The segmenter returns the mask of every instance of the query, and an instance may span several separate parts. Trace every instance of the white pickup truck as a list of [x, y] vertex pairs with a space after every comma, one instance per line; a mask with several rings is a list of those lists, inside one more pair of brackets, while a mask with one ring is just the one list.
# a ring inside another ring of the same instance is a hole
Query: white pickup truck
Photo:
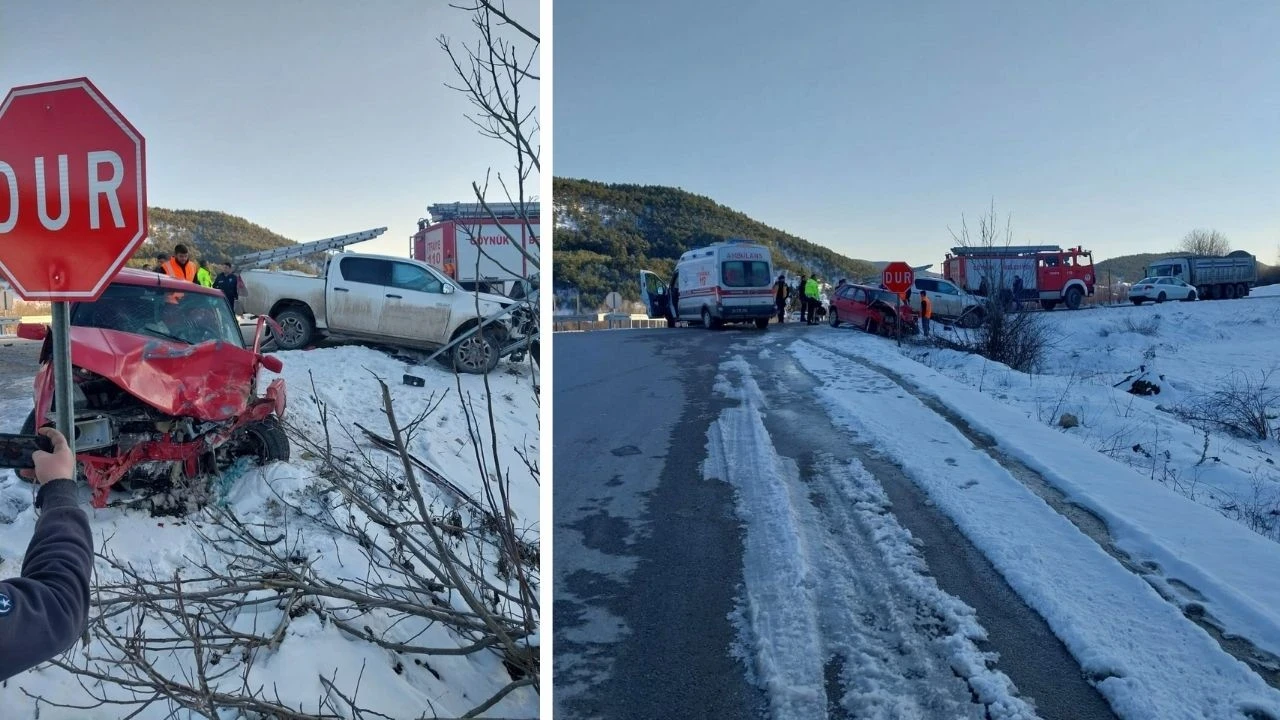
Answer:
[[523, 342], [532, 316], [525, 307], [503, 315], [516, 301], [506, 297], [466, 291], [441, 272], [422, 262], [405, 258], [340, 252], [328, 260], [322, 278], [284, 271], [250, 270], [242, 273], [246, 291], [242, 309], [249, 314], [271, 316], [282, 328], [276, 341], [281, 350], [307, 347], [318, 335], [342, 337], [364, 342], [427, 351], [438, 350], [473, 329], [485, 319], [499, 316], [440, 356], [441, 360], [462, 372], [488, 373], [504, 356], [522, 354], [528, 343]]

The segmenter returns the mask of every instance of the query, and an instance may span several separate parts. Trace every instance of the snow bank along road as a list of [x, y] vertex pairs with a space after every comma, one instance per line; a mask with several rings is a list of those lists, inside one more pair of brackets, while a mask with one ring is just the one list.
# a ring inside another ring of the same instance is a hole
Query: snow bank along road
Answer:
[[[768, 332], [694, 329], [602, 332], [557, 336], [555, 439], [555, 699], [557, 717], [990, 718], [1280, 718], [1280, 695], [1268, 656], [1274, 625], [1266, 602], [1279, 559], [1267, 540], [1154, 482], [1141, 484], [1128, 468], [900, 355], [879, 338], [825, 327], [774, 326]], [[1213, 562], [1226, 549], [1246, 555], [1260, 579], [1246, 584], [1238, 565]]]

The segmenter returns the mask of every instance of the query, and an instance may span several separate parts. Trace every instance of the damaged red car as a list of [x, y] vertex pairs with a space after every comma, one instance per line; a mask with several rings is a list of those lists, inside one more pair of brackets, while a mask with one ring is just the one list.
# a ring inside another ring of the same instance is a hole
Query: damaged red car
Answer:
[[[278, 374], [282, 367], [280, 359], [260, 353], [264, 319], [260, 319], [252, 347], [247, 349], [244, 337], [221, 292], [150, 272], [122, 269], [96, 301], [71, 305], [71, 354], [77, 459], [92, 493], [94, 507], [105, 507], [112, 487], [151, 491], [198, 487], [246, 457], [261, 463], [289, 459], [289, 442], [281, 424], [287, 403], [283, 378], [274, 378], [259, 395], [259, 368]], [[51, 342], [47, 326], [26, 324], [19, 327], [19, 336], [44, 340], [35, 387], [34, 408], [20, 432], [28, 433], [55, 420]]]

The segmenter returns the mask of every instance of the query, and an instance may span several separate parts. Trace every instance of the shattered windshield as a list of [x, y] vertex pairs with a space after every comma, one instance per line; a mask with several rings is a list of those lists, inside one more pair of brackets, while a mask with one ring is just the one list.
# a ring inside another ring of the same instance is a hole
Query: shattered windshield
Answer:
[[225, 299], [219, 296], [188, 292], [176, 292], [157, 286], [118, 284], [109, 285], [97, 301], [76, 304], [71, 314], [71, 324], [80, 327], [94, 327], [150, 336], [174, 342], [196, 344], [212, 340], [227, 342], [243, 348], [242, 335]]

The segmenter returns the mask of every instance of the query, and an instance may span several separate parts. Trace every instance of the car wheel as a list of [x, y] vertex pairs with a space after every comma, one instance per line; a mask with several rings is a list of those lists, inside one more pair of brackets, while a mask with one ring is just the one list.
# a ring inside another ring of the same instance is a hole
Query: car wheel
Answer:
[[1144, 299], [1142, 298], [1131, 298], [1132, 303], [1136, 306], [1140, 306], [1144, 301]]
[[757, 328], [763, 330], [767, 329], [769, 322], [770, 318], [759, 318], [755, 320], [755, 324]]
[[1156, 301], [1157, 303], [1161, 303], [1165, 302], [1167, 298], [1166, 293], [1162, 292], [1157, 296]]
[[1192, 301], [1196, 300], [1196, 294], [1194, 290], [1189, 292], [1185, 300], [1186, 301]]
[[311, 341], [314, 331], [314, 325], [306, 313], [298, 309], [287, 309], [274, 316], [275, 321], [281, 326], [281, 335], [275, 336], [276, 344], [283, 350], [296, 350], [307, 346]]
[[487, 331], [482, 330], [471, 335], [454, 345], [450, 355], [454, 369], [460, 372], [475, 374], [486, 374], [497, 366], [499, 359], [498, 355], [499, 349]]
[[274, 416], [269, 416], [265, 419], [245, 425], [236, 436], [227, 454], [230, 458], [251, 457], [263, 466], [273, 462], [290, 460], [290, 448], [287, 435], [280, 421]]
[[882, 334], [887, 337], [893, 337], [897, 335], [899, 331], [898, 321], [892, 315], [885, 313], [882, 317], [877, 329]]
[[869, 317], [865, 320], [863, 328], [865, 332], [872, 334], [876, 334], [877, 329], [875, 324], [872, 318]]
[[832, 327], [839, 327], [840, 322], [837, 309], [833, 307], [829, 313], [829, 322]]
[[701, 312], [701, 320], [704, 328], [710, 329], [713, 327], [712, 323], [712, 319], [710, 313], [708, 309], [704, 307]]

